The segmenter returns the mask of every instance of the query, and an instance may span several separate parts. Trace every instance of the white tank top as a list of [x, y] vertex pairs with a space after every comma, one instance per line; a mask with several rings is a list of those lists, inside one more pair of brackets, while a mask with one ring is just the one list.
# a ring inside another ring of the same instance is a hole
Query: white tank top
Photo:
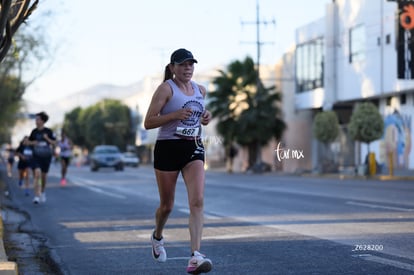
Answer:
[[170, 79], [166, 81], [172, 89], [172, 96], [170, 99], [161, 110], [160, 114], [163, 115], [176, 111], [181, 108], [191, 108], [193, 111], [191, 117], [185, 120], [175, 120], [163, 125], [159, 128], [158, 137], [159, 140], [172, 139], [178, 139], [182, 138], [187, 139], [193, 139], [201, 136], [201, 129], [200, 118], [204, 111], [204, 99], [199, 87], [195, 82], [191, 81], [192, 86], [194, 91], [193, 95], [189, 96], [183, 93], [173, 80]]
[[70, 144], [67, 138], [63, 139], [65, 140], [60, 140], [58, 143], [59, 148], [60, 146], [60, 156], [65, 157], [70, 157], [71, 155], [71, 151]]

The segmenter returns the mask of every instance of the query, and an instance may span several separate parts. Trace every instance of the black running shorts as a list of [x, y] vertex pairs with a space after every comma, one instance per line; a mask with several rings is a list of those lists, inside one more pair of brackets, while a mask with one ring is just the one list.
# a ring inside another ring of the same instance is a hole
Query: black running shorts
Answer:
[[70, 163], [70, 159], [72, 158], [64, 156], [60, 156], [61, 162], [64, 162], [66, 165], [67, 167]]
[[24, 170], [28, 168], [33, 169], [34, 165], [33, 164], [33, 160], [31, 159], [29, 160], [19, 160], [18, 165], [18, 170]]
[[36, 156], [34, 156], [33, 161], [33, 169], [40, 169], [42, 173], [48, 173], [49, 171], [50, 166], [52, 158], [51, 156], [42, 157]]
[[166, 171], [180, 171], [190, 162], [194, 160], [202, 160], [204, 163], [204, 147], [201, 139], [192, 140], [180, 139], [171, 139], [169, 140], [157, 140], [154, 151], [154, 168], [159, 170]]

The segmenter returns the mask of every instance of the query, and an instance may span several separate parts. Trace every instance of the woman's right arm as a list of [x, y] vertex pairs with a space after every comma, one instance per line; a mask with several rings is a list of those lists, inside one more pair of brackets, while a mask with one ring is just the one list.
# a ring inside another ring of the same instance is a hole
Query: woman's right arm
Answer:
[[183, 120], [187, 119], [191, 116], [192, 112], [191, 108], [183, 108], [173, 112], [164, 115], [160, 115], [161, 110], [171, 97], [172, 93], [171, 87], [165, 82], [159, 86], [155, 92], [152, 99], [149, 107], [144, 121], [144, 125], [145, 129], [150, 129], [157, 128], [173, 120]]
[[153, 96], [144, 121], [144, 125], [145, 129], [151, 129], [159, 127], [173, 119], [171, 115], [172, 114], [160, 115], [161, 110], [166, 103], [167, 103], [171, 96], [171, 89], [167, 83], [162, 83], [156, 90]]

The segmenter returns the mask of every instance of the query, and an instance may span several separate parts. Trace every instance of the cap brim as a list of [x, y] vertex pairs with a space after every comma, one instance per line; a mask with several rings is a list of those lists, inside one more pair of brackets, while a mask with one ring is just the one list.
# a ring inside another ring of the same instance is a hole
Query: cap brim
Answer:
[[181, 64], [185, 62], [190, 60], [194, 62], [194, 63], [198, 63], [198, 61], [196, 59], [192, 58], [187, 58], [179, 62], [175, 62], [175, 64]]

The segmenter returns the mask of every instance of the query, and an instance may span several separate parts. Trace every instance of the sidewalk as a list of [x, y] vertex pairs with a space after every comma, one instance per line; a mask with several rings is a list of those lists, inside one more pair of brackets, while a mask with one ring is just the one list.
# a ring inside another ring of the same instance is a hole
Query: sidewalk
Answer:
[[18, 270], [17, 265], [15, 262], [8, 261], [7, 256], [5, 252], [3, 241], [3, 224], [1, 214], [0, 216], [0, 274], [5, 275], [16, 275], [18, 274]]
[[330, 177], [335, 177], [341, 179], [362, 179], [371, 180], [394, 181], [410, 181], [414, 182], [414, 170], [404, 169], [396, 169], [394, 170], [392, 176], [386, 168], [382, 172], [375, 175], [369, 176], [371, 175], [361, 175], [354, 171], [347, 171], [345, 170], [337, 173], [331, 174], [323, 174], [317, 175], [315, 176]]
[[392, 181], [405, 181], [414, 182], [414, 172], [413, 174], [387, 175], [382, 174], [370, 176], [360, 175], [355, 175], [339, 173], [319, 174], [307, 173], [301, 174], [302, 177], [315, 177], [326, 178], [347, 179], [356, 179], [360, 180], [362, 179], [371, 180]]
[[[6, 254], [4, 245], [3, 241], [3, 237], [4, 231], [3, 222], [2, 211], [0, 211], [0, 274], [3, 275], [17, 275], [18, 273], [18, 268], [16, 263], [14, 262], [8, 261], [8, 258]], [[4, 181], [3, 180], [3, 170], [0, 170], [0, 189], [2, 193], [0, 197], [3, 197], [6, 189], [6, 185]]]

